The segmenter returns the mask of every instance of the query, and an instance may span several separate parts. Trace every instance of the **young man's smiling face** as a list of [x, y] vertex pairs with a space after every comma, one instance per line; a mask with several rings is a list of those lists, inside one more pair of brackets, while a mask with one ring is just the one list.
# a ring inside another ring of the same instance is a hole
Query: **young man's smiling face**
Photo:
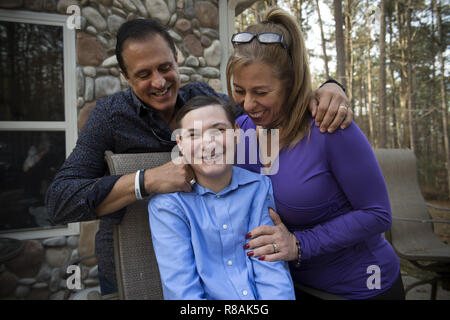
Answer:
[[[216, 105], [208, 105], [188, 112], [181, 121], [181, 127], [182, 135], [178, 137], [177, 142], [185, 158], [191, 166], [196, 175], [197, 179], [205, 178], [212, 178], [223, 175], [227, 170], [231, 170], [234, 158], [234, 137], [227, 141], [227, 129], [234, 133], [234, 127], [228, 118], [223, 108]], [[228, 163], [227, 155], [232, 161]]]
[[165, 39], [161, 35], [157, 34], [148, 37], [144, 40], [127, 40], [123, 47], [122, 54], [126, 69], [126, 72], [122, 71], [130, 86], [138, 98], [147, 105], [153, 108], [167, 123], [171, 119], [177, 98], [178, 91], [180, 87], [180, 77], [175, 54], [173, 53]]

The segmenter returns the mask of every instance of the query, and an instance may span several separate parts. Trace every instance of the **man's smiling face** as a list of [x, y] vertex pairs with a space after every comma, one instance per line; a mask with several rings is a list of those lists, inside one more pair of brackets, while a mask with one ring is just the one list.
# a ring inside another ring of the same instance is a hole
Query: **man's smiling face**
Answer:
[[162, 118], [168, 122], [172, 116], [177, 98], [178, 91], [180, 87], [180, 78], [177, 64], [176, 57], [163, 37], [158, 34], [149, 37], [144, 40], [128, 40], [124, 43], [122, 54], [126, 69], [126, 73], [122, 71], [130, 86], [138, 98], [147, 105], [155, 110]]

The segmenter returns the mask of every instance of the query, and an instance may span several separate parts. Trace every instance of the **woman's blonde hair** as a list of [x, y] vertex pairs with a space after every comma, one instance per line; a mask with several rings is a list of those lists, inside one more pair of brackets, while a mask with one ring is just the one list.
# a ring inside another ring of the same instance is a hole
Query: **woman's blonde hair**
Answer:
[[283, 112], [278, 123], [273, 126], [282, 127], [280, 141], [282, 145], [293, 146], [310, 130], [310, 117], [308, 111], [308, 107], [312, 90], [307, 51], [304, 42], [302, 33], [294, 17], [278, 7], [272, 7], [265, 12], [262, 23], [249, 26], [245, 31], [257, 34], [270, 32], [282, 34], [287, 44], [287, 48], [277, 44], [261, 44], [256, 38], [249, 43], [236, 45], [233, 53], [229, 58], [226, 71], [228, 95], [234, 103], [231, 79], [237, 69], [248, 65], [254, 62], [262, 62], [271, 66], [274, 74], [281, 82], [285, 89], [285, 98]]

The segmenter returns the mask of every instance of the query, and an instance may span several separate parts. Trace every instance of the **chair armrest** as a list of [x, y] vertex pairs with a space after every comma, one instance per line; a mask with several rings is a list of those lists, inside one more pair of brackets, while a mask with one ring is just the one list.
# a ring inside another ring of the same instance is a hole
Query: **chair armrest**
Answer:
[[437, 210], [446, 211], [450, 211], [450, 208], [442, 207], [433, 205], [429, 203], [426, 203], [427, 207], [432, 208]]
[[408, 218], [398, 217], [392, 216], [393, 221], [394, 220], [405, 221], [413, 222], [430, 223], [443, 223], [450, 224], [450, 220], [442, 220], [426, 219]]

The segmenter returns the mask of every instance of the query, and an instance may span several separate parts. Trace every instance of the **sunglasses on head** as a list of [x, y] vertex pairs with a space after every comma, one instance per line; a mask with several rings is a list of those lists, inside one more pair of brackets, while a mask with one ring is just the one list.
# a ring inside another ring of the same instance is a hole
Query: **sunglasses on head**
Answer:
[[237, 44], [245, 43], [249, 43], [250, 42], [256, 37], [259, 42], [263, 44], [273, 44], [277, 43], [281, 44], [283, 48], [287, 49], [287, 44], [283, 37], [283, 35], [281, 34], [269, 32], [257, 34], [255, 34], [247, 32], [241, 32], [233, 35], [231, 39], [233, 46]]

